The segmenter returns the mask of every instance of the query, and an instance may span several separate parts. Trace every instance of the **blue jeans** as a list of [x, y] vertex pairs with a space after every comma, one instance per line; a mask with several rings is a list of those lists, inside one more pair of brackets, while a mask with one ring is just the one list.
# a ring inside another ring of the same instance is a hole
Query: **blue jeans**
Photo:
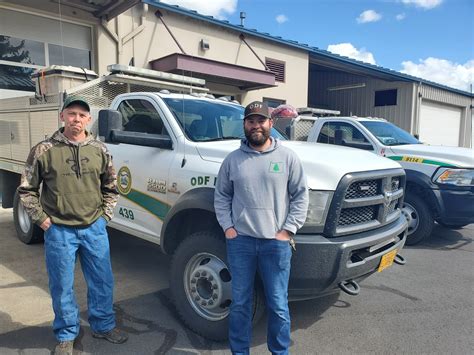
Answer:
[[274, 239], [262, 239], [240, 235], [233, 239], [227, 239], [227, 255], [232, 281], [232, 302], [230, 307], [229, 324], [229, 341], [232, 354], [249, 354], [252, 329], [252, 311], [255, 274], [257, 270], [263, 283], [268, 316], [267, 333], [267, 346], [272, 354], [287, 354], [290, 343], [290, 318], [288, 306], [288, 286], [292, 251], [288, 242]]
[[88, 288], [87, 298], [88, 304], [89, 323], [93, 332], [107, 332], [115, 327], [115, 315], [113, 309], [113, 287], [114, 283], [110, 260], [109, 243], [106, 228], [107, 221], [102, 216], [88, 227], [73, 227], [53, 224], [45, 233], [45, 251], [46, 263], [49, 279], [49, 285], [55, 317], [53, 324], [53, 330], [58, 341], [66, 341], [75, 339], [79, 333], [79, 312], [74, 293], [74, 272], [77, 254], [79, 256], [82, 269]]

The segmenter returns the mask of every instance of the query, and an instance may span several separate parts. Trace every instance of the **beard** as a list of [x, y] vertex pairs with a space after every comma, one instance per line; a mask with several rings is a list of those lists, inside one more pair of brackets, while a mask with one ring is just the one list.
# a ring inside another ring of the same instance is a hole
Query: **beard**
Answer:
[[270, 136], [270, 130], [262, 127], [263, 128], [246, 129], [244, 126], [244, 130], [245, 136], [249, 143], [253, 146], [259, 147], [260, 146], [264, 145], [269, 138]]

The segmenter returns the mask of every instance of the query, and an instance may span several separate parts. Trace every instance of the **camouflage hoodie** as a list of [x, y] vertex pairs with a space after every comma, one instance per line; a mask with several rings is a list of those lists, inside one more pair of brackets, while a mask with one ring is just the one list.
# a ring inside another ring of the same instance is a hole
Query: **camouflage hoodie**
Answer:
[[[72, 143], [65, 137], [62, 128], [53, 134], [53, 136], [37, 144], [31, 151], [27, 160], [18, 193], [25, 209], [35, 223], [39, 225], [50, 216], [52, 223], [73, 226], [88, 226], [103, 215], [109, 221], [113, 216], [113, 210], [118, 198], [116, 175], [112, 163], [112, 157], [103, 143], [95, 139], [88, 132], [86, 139], [79, 143]], [[42, 182], [41, 193], [39, 193]]]

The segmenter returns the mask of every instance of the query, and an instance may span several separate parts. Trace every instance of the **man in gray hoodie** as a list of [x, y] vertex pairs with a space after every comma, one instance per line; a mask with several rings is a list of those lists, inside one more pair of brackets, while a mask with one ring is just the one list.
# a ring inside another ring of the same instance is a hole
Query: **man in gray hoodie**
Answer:
[[270, 136], [273, 121], [269, 114], [268, 106], [264, 103], [256, 101], [245, 107], [244, 128], [246, 140], [243, 140], [239, 149], [229, 154], [222, 164], [217, 179], [214, 202], [217, 219], [226, 234], [227, 256], [232, 278], [232, 301], [229, 318], [229, 337], [230, 347], [233, 354], [248, 354], [251, 340], [252, 324], [252, 308], [255, 274], [257, 270], [263, 283], [268, 314], [267, 345], [272, 354], [287, 354], [290, 343], [290, 319], [288, 305], [288, 284], [290, 272], [292, 235], [305, 223], [308, 205], [308, 192], [301, 162], [294, 152], [281, 145], [280, 141]]

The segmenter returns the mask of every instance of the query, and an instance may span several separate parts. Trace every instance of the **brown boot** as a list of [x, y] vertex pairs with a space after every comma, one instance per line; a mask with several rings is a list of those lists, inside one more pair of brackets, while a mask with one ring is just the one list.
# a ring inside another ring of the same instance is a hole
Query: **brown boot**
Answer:
[[72, 341], [62, 341], [57, 344], [55, 348], [54, 355], [73, 355], [73, 350], [74, 340], [70, 340]]

